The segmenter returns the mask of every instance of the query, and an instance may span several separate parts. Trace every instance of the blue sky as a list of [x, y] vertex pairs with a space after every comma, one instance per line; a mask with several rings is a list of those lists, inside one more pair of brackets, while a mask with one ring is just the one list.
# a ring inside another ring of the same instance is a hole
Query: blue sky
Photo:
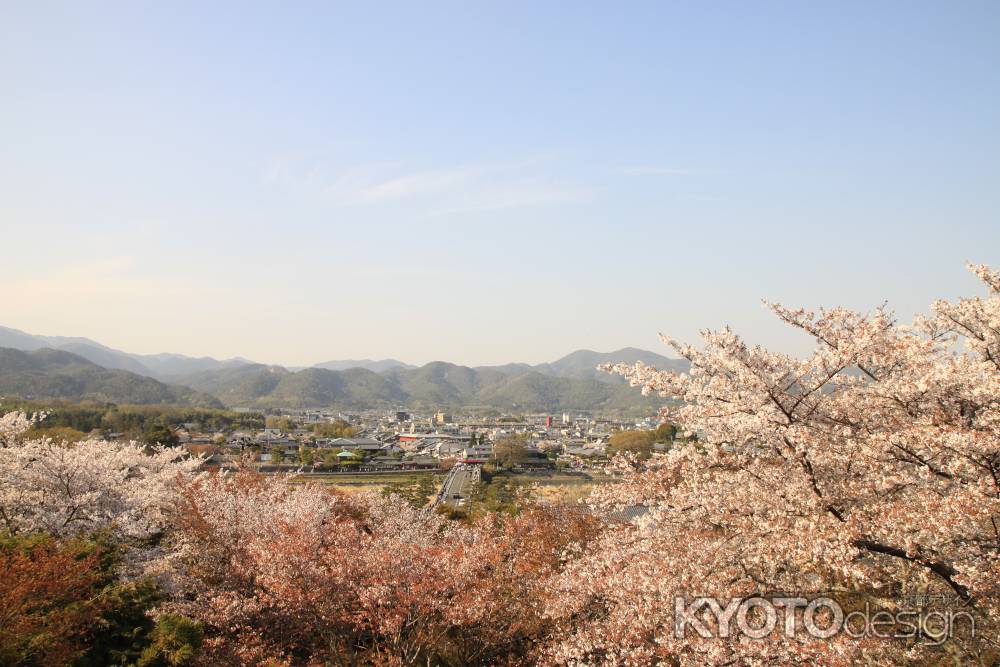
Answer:
[[936, 298], [975, 293], [977, 282], [962, 269], [966, 259], [1000, 265], [1000, 5], [996, 3], [720, 3], [21, 3], [0, 6], [0, 222], [4, 250], [0, 273], [1, 324], [37, 333], [88, 336], [127, 351], [246, 357], [271, 362], [305, 365], [327, 359], [392, 356], [416, 363], [437, 359], [476, 364], [549, 360], [577, 348], [658, 347], [657, 331], [690, 341], [701, 328], [729, 324], [752, 341], [804, 353], [810, 342], [784, 329], [761, 307], [760, 298], [807, 306], [844, 305], [866, 310], [886, 300], [905, 320]]

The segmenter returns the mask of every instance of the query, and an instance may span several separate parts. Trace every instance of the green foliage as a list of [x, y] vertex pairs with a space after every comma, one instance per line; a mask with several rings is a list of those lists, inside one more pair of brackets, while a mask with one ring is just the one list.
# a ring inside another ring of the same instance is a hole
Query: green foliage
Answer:
[[677, 432], [676, 426], [668, 422], [660, 425], [654, 430], [642, 430], [622, 431], [612, 434], [609, 440], [609, 456], [625, 451], [633, 453], [643, 459], [649, 458], [652, 453], [654, 444], [660, 443], [669, 444], [673, 443]]
[[341, 420], [337, 420], [331, 423], [327, 422], [314, 424], [312, 428], [314, 434], [319, 437], [330, 438], [350, 438], [356, 436], [356, 429], [351, 426], [348, 422]]
[[58, 442], [73, 443], [85, 439], [87, 434], [81, 431], [68, 427], [61, 426], [51, 427], [43, 427], [39, 424], [27, 432], [27, 437], [34, 439], [43, 438], [48, 438]]
[[164, 614], [158, 620], [151, 634], [151, 643], [145, 649], [136, 663], [137, 667], [177, 667], [193, 664], [203, 640], [204, 631], [201, 623], [180, 615]]
[[146, 426], [143, 441], [149, 444], [158, 444], [164, 446], [176, 446], [178, 443], [178, 438], [168, 425], [161, 423], [154, 422]]
[[39, 433], [46, 429], [65, 428], [84, 433], [95, 431], [110, 433], [122, 433], [126, 438], [143, 439], [148, 425], [154, 423], [175, 427], [192, 422], [200, 424], [204, 429], [229, 431], [240, 429], [258, 429], [264, 426], [263, 414], [257, 413], [246, 413], [210, 408], [189, 408], [173, 406], [121, 405], [88, 401], [78, 402], [52, 400], [46, 401], [4, 400], [3, 411], [20, 410], [30, 413], [46, 412], [47, 416], [31, 433]]
[[301, 465], [309, 466], [313, 465], [315, 456], [315, 449], [300, 444], [299, 451], [299, 461]]
[[677, 429], [675, 425], [670, 423], [664, 423], [659, 425], [655, 431], [655, 442], [660, 443], [669, 443], [673, 441], [677, 433]]
[[638, 456], [643, 459], [650, 457], [656, 437], [655, 431], [641, 430], [635, 430], [633, 431], [622, 431], [615, 433], [610, 436], [608, 445], [609, 455], [612, 455], [623, 452], [630, 452]]
[[493, 512], [512, 515], [518, 514], [521, 508], [521, 504], [529, 494], [529, 489], [513, 478], [505, 476], [493, 476], [488, 482], [482, 481], [474, 485], [469, 495], [471, 506], [475, 512]]
[[506, 468], [510, 468], [522, 463], [528, 459], [528, 453], [524, 438], [520, 438], [515, 436], [509, 436], [498, 441], [494, 444], [493, 451], [493, 457], [499, 466]]
[[85, 654], [76, 661], [77, 667], [98, 667], [104, 665], [122, 665], [134, 663], [150, 641], [150, 633], [155, 626], [147, 613], [165, 599], [158, 585], [151, 578], [127, 581], [120, 578], [119, 574], [122, 567], [126, 548], [114, 542], [108, 533], [97, 533], [86, 539], [77, 540], [80, 549], [98, 555], [101, 577], [97, 585], [102, 603], [102, 612], [95, 620], [95, 631]]
[[285, 457], [284, 454], [284, 448], [279, 446], [275, 446], [270, 449], [271, 459], [271, 463], [277, 464], [283, 462]]
[[0, 535], [0, 665], [38, 665], [68, 663], [84, 650], [84, 641], [93, 624], [93, 616], [100, 611], [97, 581], [97, 566], [92, 550], [70, 542], [60, 543], [46, 535]]
[[441, 504], [436, 510], [437, 513], [443, 515], [449, 520], [462, 521], [468, 520], [470, 517], [469, 513], [466, 509], [446, 504]]
[[[102, 667], [106, 665], [134, 665], [155, 641], [156, 626], [149, 615], [151, 610], [165, 599], [160, 587], [152, 579], [124, 580], [120, 575], [126, 548], [116, 544], [105, 532], [89, 536], [57, 542], [48, 535], [35, 534], [0, 537], [0, 554], [14, 551], [26, 554], [55, 548], [79, 561], [87, 560], [92, 563], [92, 576], [86, 580], [85, 587], [65, 591], [68, 603], [53, 613], [86, 611], [86, 641], [83, 652], [78, 652], [72, 662], [75, 667]], [[29, 657], [8, 663], [6, 658], [0, 658], [2, 664], [36, 664]], [[187, 664], [181, 662], [147, 663], [150, 664]], [[36, 638], [35, 642], [45, 641], [44, 633]], [[32, 656], [32, 649], [28, 646], [25, 656]], [[0, 611], [4, 603], [0, 599]]]
[[110, 578], [100, 594], [104, 605], [104, 611], [99, 617], [87, 652], [75, 662], [77, 667], [99, 667], [105, 665], [118, 665], [133, 664], [148, 645], [154, 625], [147, 612], [164, 599], [159, 587], [151, 580], [125, 582]]
[[285, 432], [289, 432], [298, 427], [297, 423], [287, 416], [271, 415], [265, 418], [265, 424], [267, 428], [276, 429]]
[[417, 509], [425, 507], [436, 492], [436, 487], [433, 475], [421, 475], [412, 481], [398, 482], [385, 486], [382, 491], [383, 495], [397, 495], [403, 498], [408, 504]]

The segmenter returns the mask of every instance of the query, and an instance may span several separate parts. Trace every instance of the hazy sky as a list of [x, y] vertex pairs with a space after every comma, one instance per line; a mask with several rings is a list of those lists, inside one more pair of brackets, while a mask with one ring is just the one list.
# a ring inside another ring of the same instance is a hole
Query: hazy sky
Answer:
[[471, 364], [550, 360], [581, 347], [607, 351], [630, 344], [659, 351], [659, 330], [690, 341], [701, 328], [729, 324], [751, 340], [803, 352], [810, 342], [784, 331], [760, 304], [760, 298], [807, 306], [840, 305], [868, 309], [886, 300], [906, 319], [934, 299], [979, 292], [964, 260], [1000, 264], [1000, 2], [673, 3], [413, 2], [400, 3], [28, 2], [0, 3], [0, 324], [36, 333], [87, 336], [127, 351], [246, 357], [274, 363], [307, 364], [329, 359], [390, 356], [416, 363], [439, 359]]

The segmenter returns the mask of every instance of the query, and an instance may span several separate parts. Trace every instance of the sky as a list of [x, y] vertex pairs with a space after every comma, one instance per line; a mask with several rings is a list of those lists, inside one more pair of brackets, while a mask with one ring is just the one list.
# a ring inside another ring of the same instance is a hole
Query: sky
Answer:
[[751, 341], [803, 355], [813, 343], [775, 321], [760, 299], [813, 308], [841, 305], [867, 311], [886, 301], [904, 321], [934, 300], [981, 293], [964, 262], [1000, 263], [1000, 2], [432, 2], [401, 3], [0, 2], [0, 324], [37, 334], [84, 336], [132, 353], [172, 352], [303, 366], [331, 359], [392, 357], [416, 364], [438, 359], [469, 364], [549, 361], [580, 348], [608, 351], [630, 345], [662, 352], [658, 332], [694, 343], [700, 330], [728, 325]]

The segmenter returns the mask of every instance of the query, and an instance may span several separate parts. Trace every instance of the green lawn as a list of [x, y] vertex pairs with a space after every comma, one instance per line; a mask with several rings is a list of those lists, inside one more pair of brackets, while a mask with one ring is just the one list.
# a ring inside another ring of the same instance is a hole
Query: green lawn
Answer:
[[417, 481], [422, 477], [429, 476], [435, 478], [443, 479], [444, 474], [433, 471], [416, 471], [412, 472], [360, 473], [326, 474], [307, 473], [296, 475], [292, 481], [302, 483], [307, 482], [324, 484], [334, 486], [346, 486], [357, 487], [361, 486], [378, 487], [399, 483], [404, 484]]
[[581, 474], [573, 474], [562, 472], [550, 472], [541, 474], [526, 474], [522, 473], [513, 475], [514, 479], [520, 483], [529, 485], [536, 484], [540, 486], [564, 486], [591, 485], [613, 482], [613, 479], [599, 472], [592, 472]]

